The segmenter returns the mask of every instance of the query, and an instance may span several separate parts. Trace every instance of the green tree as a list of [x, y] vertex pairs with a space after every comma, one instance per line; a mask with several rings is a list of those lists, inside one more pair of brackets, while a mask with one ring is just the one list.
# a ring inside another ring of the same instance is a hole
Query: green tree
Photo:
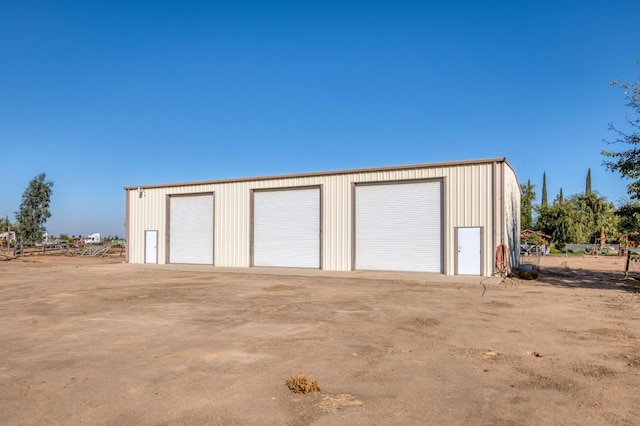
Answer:
[[619, 221], [618, 226], [618, 232], [621, 234], [625, 234], [633, 232], [640, 232], [640, 200], [625, 200], [615, 209], [615, 214]]
[[559, 248], [563, 248], [565, 244], [575, 240], [577, 216], [575, 210], [569, 200], [560, 199], [560, 194], [549, 207], [537, 206], [538, 214], [536, 225], [536, 229], [544, 234], [551, 236], [553, 241]]
[[41, 173], [29, 182], [28, 186], [23, 193], [19, 211], [15, 213], [17, 225], [17, 233], [27, 242], [42, 242], [46, 221], [51, 215], [49, 210], [53, 184], [53, 181], [46, 181], [46, 173]]
[[544, 207], [541, 205], [534, 205], [534, 211], [536, 212], [536, 216], [534, 229], [543, 233], [547, 235], [552, 235], [555, 227], [555, 222], [551, 214], [551, 210], [549, 206]]
[[536, 224], [536, 230], [551, 236], [553, 241], [561, 248], [567, 243], [586, 243], [593, 242], [594, 237], [600, 237], [603, 231], [608, 236], [617, 235], [617, 231], [620, 220], [615, 214], [615, 207], [603, 197], [592, 191], [589, 195], [583, 194], [577, 194], [565, 199], [561, 190], [553, 203], [545, 208], [541, 206], [536, 206], [538, 213]]
[[6, 218], [0, 218], [0, 233], [5, 232], [10, 228], [12, 229], [10, 230], [14, 230], [15, 226], [12, 224], [10, 222], [8, 217], [4, 217]]
[[588, 243], [599, 237], [603, 234], [610, 236], [617, 235], [618, 231], [617, 228], [619, 219], [615, 214], [615, 208], [613, 204], [607, 201], [606, 197], [600, 195], [596, 192], [592, 191], [591, 193], [577, 194], [572, 196], [570, 200], [576, 213], [575, 233], [576, 243]]
[[552, 236], [552, 240], [562, 249], [568, 243], [574, 242], [579, 239], [578, 235], [581, 230], [580, 221], [577, 213], [570, 201], [561, 201], [557, 200], [548, 210], [548, 220], [552, 225], [546, 233]]
[[543, 172], [542, 194], [541, 197], [541, 207], [544, 208], [548, 207], [547, 190], [546, 176], [546, 172]]
[[530, 230], [534, 228], [533, 215], [533, 203], [536, 195], [534, 187], [528, 179], [526, 186], [525, 184], [520, 184], [521, 194], [521, 229], [526, 229]]
[[586, 178], [585, 194], [587, 195], [591, 194], [592, 190], [591, 181], [591, 171], [589, 167]]
[[[612, 141], [604, 140], [609, 144], [626, 144], [630, 148], [620, 151], [614, 151], [602, 150], [601, 154], [608, 159], [603, 162], [609, 171], [619, 172], [623, 177], [632, 180], [627, 186], [627, 191], [632, 199], [640, 199], [640, 82], [640, 77], [637, 77], [635, 83], [621, 83], [617, 81], [612, 81], [611, 84], [624, 90], [625, 97], [626, 101], [625, 105], [631, 109], [631, 115], [627, 115], [625, 129], [620, 128], [611, 123], [609, 125], [609, 130], [613, 131], [616, 135], [616, 139]], [[640, 59], [636, 62], [640, 66]]]
[[537, 213], [535, 223], [535, 230], [539, 231], [547, 235], [552, 235], [552, 230], [554, 226], [554, 222], [550, 214], [550, 209], [548, 204], [547, 195], [546, 176], [546, 172], [543, 172], [542, 191], [541, 197], [541, 201], [540, 205], [534, 206], [534, 211]]

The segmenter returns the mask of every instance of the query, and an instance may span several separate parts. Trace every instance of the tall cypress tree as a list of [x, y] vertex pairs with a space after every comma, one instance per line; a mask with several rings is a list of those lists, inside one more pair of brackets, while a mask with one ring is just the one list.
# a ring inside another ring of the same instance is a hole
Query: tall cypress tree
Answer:
[[589, 195], [592, 193], [591, 178], [591, 171], [589, 167], [586, 178], [586, 180], [585, 195]]
[[558, 199], [561, 204], [564, 200], [563, 195], [563, 190], [561, 187], [559, 192]]
[[547, 192], [546, 177], [546, 172], [543, 172], [543, 181], [542, 188], [541, 203], [541, 207], [543, 208], [547, 208], [548, 206]]

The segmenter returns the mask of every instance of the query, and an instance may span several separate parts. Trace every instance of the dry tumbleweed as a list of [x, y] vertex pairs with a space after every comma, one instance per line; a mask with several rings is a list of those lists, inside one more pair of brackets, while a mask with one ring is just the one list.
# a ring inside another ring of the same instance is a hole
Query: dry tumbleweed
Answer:
[[290, 376], [290, 378], [286, 382], [287, 387], [294, 393], [300, 393], [305, 394], [311, 392], [320, 392], [320, 386], [318, 380], [312, 380], [312, 376], [306, 377], [301, 371], [298, 374]]

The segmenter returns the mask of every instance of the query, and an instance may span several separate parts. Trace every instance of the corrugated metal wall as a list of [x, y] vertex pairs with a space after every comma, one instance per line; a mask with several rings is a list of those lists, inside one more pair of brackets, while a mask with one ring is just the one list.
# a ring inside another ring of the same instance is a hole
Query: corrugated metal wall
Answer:
[[[167, 195], [206, 192], [214, 192], [215, 203], [214, 234], [214, 257], [216, 266], [245, 267], [250, 266], [251, 238], [251, 189], [259, 189], [320, 185], [322, 189], [322, 270], [352, 271], [353, 247], [353, 183], [435, 179], [443, 179], [443, 254], [445, 274], [454, 274], [455, 257], [454, 236], [456, 227], [480, 226], [484, 228], [485, 237], [482, 249], [485, 274], [490, 275], [494, 272], [495, 246], [502, 239], [504, 230], [496, 216], [504, 212], [505, 199], [499, 201], [496, 192], [503, 181], [496, 176], [503, 173], [505, 162], [487, 161], [486, 162], [431, 166], [425, 165], [395, 169], [349, 172], [330, 174], [278, 177], [262, 179], [189, 184], [143, 188], [141, 197], [133, 187], [127, 190], [127, 216], [128, 262], [135, 263], [144, 263], [144, 230], [159, 230], [158, 263], [166, 263], [167, 229]], [[507, 179], [510, 186], [517, 185], [514, 172]]]
[[505, 219], [504, 230], [505, 242], [509, 247], [509, 268], [519, 267], [520, 263], [520, 242], [521, 218], [520, 214], [521, 204], [521, 193], [519, 184], [514, 170], [506, 164], [503, 164], [505, 177], [504, 184], [505, 198], [504, 196]]

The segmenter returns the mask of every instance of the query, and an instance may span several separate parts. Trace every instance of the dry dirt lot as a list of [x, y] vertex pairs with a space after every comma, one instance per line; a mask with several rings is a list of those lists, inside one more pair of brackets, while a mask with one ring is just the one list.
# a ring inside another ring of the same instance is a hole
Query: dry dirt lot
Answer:
[[[32, 257], [0, 263], [0, 425], [105, 424], [335, 425], [339, 424], [628, 425], [640, 423], [640, 289], [634, 280], [622, 280], [623, 260], [616, 258], [542, 258], [538, 281], [506, 280], [500, 284], [485, 285], [460, 282], [436, 283], [421, 279], [338, 277], [239, 273], [122, 264], [122, 259]], [[320, 393], [292, 394], [284, 382], [299, 371], [320, 382]]]

